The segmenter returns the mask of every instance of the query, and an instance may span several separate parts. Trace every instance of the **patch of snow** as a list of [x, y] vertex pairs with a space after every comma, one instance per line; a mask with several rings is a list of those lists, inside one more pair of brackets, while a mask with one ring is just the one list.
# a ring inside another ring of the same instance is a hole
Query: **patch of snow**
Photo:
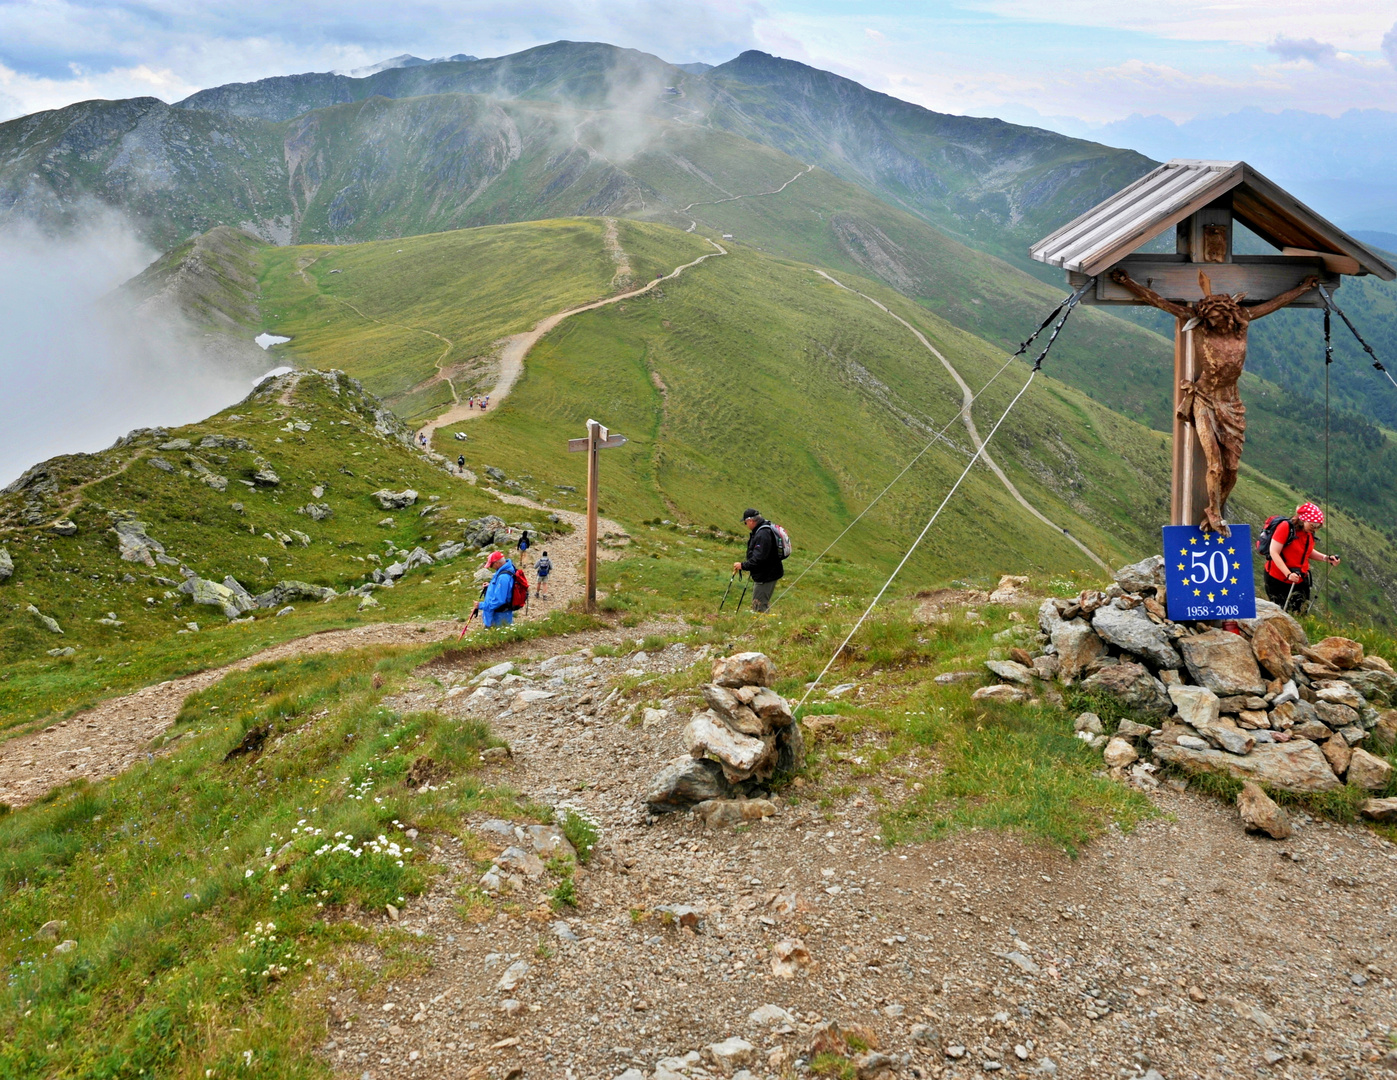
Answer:
[[271, 346], [285, 343], [290, 341], [291, 337], [281, 336], [264, 332], [255, 337], [254, 342], [264, 350], [268, 350]]

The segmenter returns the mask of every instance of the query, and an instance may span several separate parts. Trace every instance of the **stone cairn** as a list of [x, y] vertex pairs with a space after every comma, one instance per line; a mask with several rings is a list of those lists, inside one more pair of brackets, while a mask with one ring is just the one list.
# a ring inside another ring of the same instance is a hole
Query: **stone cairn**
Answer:
[[670, 762], [653, 778], [642, 799], [655, 814], [691, 809], [711, 827], [756, 820], [776, 813], [775, 805], [764, 797], [766, 784], [775, 774], [795, 772], [804, 761], [805, 742], [787, 701], [770, 688], [776, 674], [772, 661], [760, 652], [745, 652], [714, 660], [711, 681], [700, 689], [708, 708], [696, 712], [686, 727], [682, 738], [689, 753]]
[[[1256, 619], [1237, 620], [1235, 632], [1220, 623], [1175, 623], [1167, 617], [1162, 556], [1119, 569], [1110, 588], [1042, 602], [1035, 650], [1015, 648], [1009, 660], [990, 660], [986, 665], [1001, 681], [973, 692], [978, 700], [1026, 701], [1052, 681], [1116, 700], [1129, 715], [1109, 737], [1097, 715], [1083, 712], [1074, 723], [1079, 737], [1102, 751], [1106, 765], [1119, 777], [1150, 788], [1159, 765], [1167, 763], [1188, 772], [1214, 772], [1249, 782], [1238, 803], [1247, 826], [1280, 837], [1289, 833], [1284, 814], [1257, 785], [1298, 793], [1326, 792], [1350, 784], [1378, 793], [1386, 787], [1393, 767], [1361, 744], [1389, 745], [1397, 736], [1397, 711], [1389, 708], [1397, 691], [1397, 673], [1383, 658], [1366, 656], [1360, 642], [1334, 636], [1311, 644], [1300, 624], [1277, 605], [1258, 599]], [[1364, 804], [1364, 814], [1379, 820], [1397, 820], [1397, 799], [1372, 798]]]

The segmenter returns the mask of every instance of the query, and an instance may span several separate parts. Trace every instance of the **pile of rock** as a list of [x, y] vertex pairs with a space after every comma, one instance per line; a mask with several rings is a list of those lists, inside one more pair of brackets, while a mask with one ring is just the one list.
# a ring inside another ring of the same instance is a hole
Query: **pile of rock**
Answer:
[[700, 689], [708, 708], [695, 712], [683, 734], [688, 754], [672, 761], [652, 779], [643, 801], [657, 814], [691, 808], [711, 826], [759, 819], [775, 812], [775, 806], [761, 797], [764, 786], [774, 775], [797, 771], [804, 761], [804, 738], [787, 701], [770, 688], [776, 675], [772, 661], [762, 653], [746, 652], [714, 660], [710, 682]]
[[1163, 559], [1157, 556], [1119, 570], [1105, 591], [1086, 590], [1074, 598], [1046, 600], [1040, 607], [1036, 650], [1013, 649], [1008, 660], [991, 660], [987, 665], [1003, 682], [974, 692], [980, 699], [1027, 699], [1035, 693], [1052, 693], [1043, 683], [1074, 684], [1120, 703], [1131, 715], [1109, 739], [1093, 713], [1078, 718], [1078, 734], [1103, 750], [1107, 765], [1147, 785], [1159, 762], [1191, 771], [1211, 771], [1293, 792], [1313, 793], [1336, 789], [1346, 782], [1374, 792], [1387, 787], [1391, 765], [1359, 744], [1387, 745], [1397, 736], [1397, 711], [1382, 711], [1397, 693], [1397, 673], [1383, 658], [1366, 656], [1361, 643], [1336, 636], [1311, 644], [1300, 624], [1275, 604], [1258, 600], [1256, 618], [1229, 623], [1176, 623], [1167, 618]]

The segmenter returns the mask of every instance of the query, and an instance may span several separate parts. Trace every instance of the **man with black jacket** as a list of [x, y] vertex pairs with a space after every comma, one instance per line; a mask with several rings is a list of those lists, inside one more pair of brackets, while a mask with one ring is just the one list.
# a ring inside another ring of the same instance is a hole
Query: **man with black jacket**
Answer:
[[753, 583], [753, 610], [761, 614], [768, 610], [775, 584], [783, 575], [780, 541], [770, 523], [765, 520], [756, 509], [748, 508], [743, 515], [743, 523], [750, 530], [745, 560], [733, 564], [734, 573], [744, 571], [750, 573]]

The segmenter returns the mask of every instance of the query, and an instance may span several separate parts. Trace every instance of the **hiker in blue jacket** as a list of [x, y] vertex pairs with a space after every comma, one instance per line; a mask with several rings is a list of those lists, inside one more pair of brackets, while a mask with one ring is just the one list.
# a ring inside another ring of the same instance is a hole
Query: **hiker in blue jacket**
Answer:
[[486, 567], [494, 572], [478, 605], [483, 625], [487, 627], [512, 624], [513, 618], [512, 602], [514, 586], [514, 565], [501, 551], [493, 551], [486, 560]]

